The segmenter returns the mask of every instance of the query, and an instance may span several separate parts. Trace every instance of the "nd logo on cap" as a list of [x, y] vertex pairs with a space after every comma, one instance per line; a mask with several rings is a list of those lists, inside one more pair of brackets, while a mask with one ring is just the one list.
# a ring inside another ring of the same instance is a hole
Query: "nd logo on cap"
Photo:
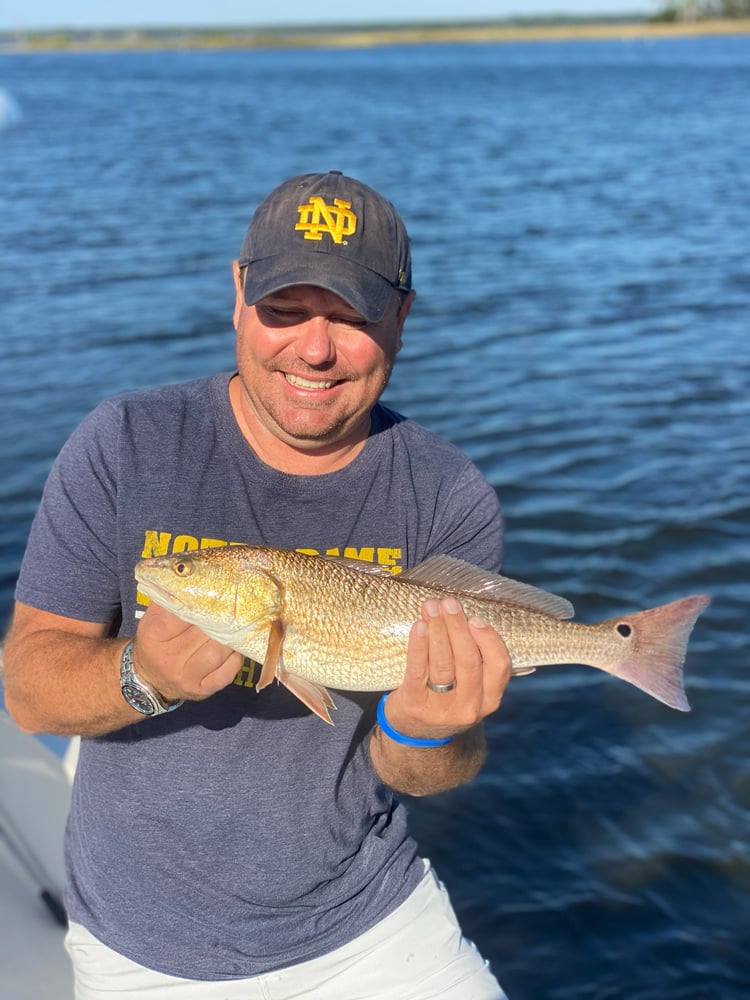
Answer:
[[321, 196], [312, 196], [308, 203], [297, 206], [300, 221], [295, 225], [295, 231], [304, 231], [304, 239], [320, 241], [324, 233], [328, 234], [334, 243], [347, 245], [347, 241], [343, 237], [354, 235], [357, 225], [357, 217], [351, 209], [351, 203], [337, 198], [333, 199], [333, 205], [326, 204]]
[[372, 188], [336, 170], [323, 174], [305, 174], [285, 180], [267, 196], [256, 209], [243, 241], [238, 260], [239, 267], [244, 269], [244, 301], [250, 307], [274, 291], [297, 285], [311, 285], [329, 290], [349, 304], [370, 322], [379, 322], [383, 317], [395, 291], [411, 291], [411, 263], [408, 236], [403, 221], [394, 206]]

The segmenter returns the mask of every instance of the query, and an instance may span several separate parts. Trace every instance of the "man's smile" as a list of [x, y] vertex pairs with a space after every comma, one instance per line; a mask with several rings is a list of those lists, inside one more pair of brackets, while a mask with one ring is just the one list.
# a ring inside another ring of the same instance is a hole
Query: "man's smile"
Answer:
[[287, 382], [294, 387], [311, 390], [323, 390], [332, 388], [342, 381], [329, 379], [323, 380], [312, 380], [285, 371], [284, 376]]

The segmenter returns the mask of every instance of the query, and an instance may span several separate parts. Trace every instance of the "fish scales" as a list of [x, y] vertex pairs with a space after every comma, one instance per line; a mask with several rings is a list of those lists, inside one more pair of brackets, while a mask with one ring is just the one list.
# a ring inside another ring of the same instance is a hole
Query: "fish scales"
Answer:
[[[448, 597], [446, 590], [416, 584], [394, 583], [393, 579], [367, 576], [349, 569], [338, 580], [334, 567], [326, 567], [317, 587], [295, 586], [287, 587], [284, 659], [288, 669], [304, 663], [305, 675], [323, 685], [354, 690], [382, 690], [397, 686], [403, 679], [409, 633], [413, 623], [421, 617], [421, 607], [427, 599]], [[511, 654], [514, 672], [525, 673], [529, 666], [543, 663], [572, 662], [568, 654], [559, 662], [554, 657], [573, 642], [586, 643], [592, 638], [585, 632], [575, 640], [581, 627], [545, 614], [495, 602], [454, 591], [468, 616], [483, 618], [503, 636]], [[317, 613], [311, 613], [310, 606], [317, 606]]]
[[536, 666], [572, 663], [589, 665], [619, 676], [675, 708], [688, 709], [682, 681], [682, 664], [690, 630], [710, 598], [700, 594], [652, 609], [590, 625], [569, 621], [574, 609], [565, 599], [448, 557], [435, 557], [397, 577], [375, 564], [264, 547], [241, 545], [142, 560], [135, 569], [140, 591], [221, 642], [265, 665], [259, 687], [275, 676], [324, 718], [331, 720], [320, 700], [333, 704], [325, 688], [367, 691], [387, 690], [400, 685], [404, 675], [409, 632], [427, 598], [457, 597], [468, 616], [485, 619], [503, 638], [511, 655], [513, 674], [530, 673]]
[[[484, 600], [463, 592], [399, 581], [397, 577], [354, 566], [351, 560], [339, 562], [280, 549], [279, 555], [267, 564], [283, 582], [285, 634], [283, 650], [285, 667], [295, 672], [299, 670], [316, 683], [347, 690], [383, 690], [397, 686], [403, 679], [408, 638], [412, 624], [421, 617], [421, 609], [426, 599], [458, 596], [468, 616], [482, 617], [503, 636], [510, 651], [515, 673], [526, 673], [529, 667], [543, 663], [572, 662], [566, 648], [573, 642], [583, 649], [594, 640], [585, 627], [504, 602]], [[262, 663], [268, 642], [265, 633], [256, 633], [238, 650]]]

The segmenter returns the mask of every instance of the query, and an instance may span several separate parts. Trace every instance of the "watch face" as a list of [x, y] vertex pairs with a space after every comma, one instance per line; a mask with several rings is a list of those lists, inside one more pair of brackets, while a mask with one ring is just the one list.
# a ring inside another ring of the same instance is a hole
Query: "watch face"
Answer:
[[123, 695], [130, 705], [142, 714], [148, 716], [153, 715], [155, 710], [152, 701], [142, 689], [137, 685], [126, 682], [121, 685]]

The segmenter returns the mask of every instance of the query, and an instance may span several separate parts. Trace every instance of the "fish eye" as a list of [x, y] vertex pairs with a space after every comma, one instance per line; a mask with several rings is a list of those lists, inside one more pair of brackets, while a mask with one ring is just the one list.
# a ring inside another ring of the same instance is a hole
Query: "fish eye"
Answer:
[[188, 576], [192, 573], [193, 569], [192, 563], [187, 560], [181, 560], [174, 565], [174, 571], [179, 576]]
[[616, 630], [621, 637], [627, 638], [631, 636], [632, 632], [632, 628], [629, 624], [625, 623], [620, 623], [616, 626]]

